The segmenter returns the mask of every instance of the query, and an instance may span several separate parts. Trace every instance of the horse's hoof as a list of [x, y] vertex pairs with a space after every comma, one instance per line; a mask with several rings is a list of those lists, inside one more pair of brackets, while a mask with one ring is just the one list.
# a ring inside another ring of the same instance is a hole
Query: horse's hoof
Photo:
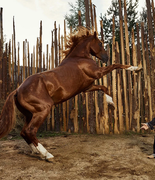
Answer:
[[115, 110], [115, 104], [113, 103], [108, 103], [109, 108], [112, 108], [110, 109]]
[[154, 159], [155, 158], [155, 154], [153, 154], [148, 156], [147, 157], [147, 158], [152, 159]]
[[143, 68], [144, 67], [137, 67], [139, 68], [135, 70], [136, 73], [141, 71]]
[[47, 162], [53, 163], [54, 161], [54, 157], [46, 159]]

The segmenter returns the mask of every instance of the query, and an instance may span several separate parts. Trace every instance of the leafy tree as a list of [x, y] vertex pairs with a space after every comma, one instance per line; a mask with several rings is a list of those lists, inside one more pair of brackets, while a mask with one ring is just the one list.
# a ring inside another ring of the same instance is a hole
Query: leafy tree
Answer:
[[81, 25], [84, 26], [85, 26], [86, 22], [85, 21], [85, 1], [83, 0], [77, 0], [74, 6], [73, 3], [69, 3], [70, 8], [69, 13], [70, 11], [70, 14], [66, 14], [65, 17], [66, 21], [67, 19], [67, 25], [69, 29], [71, 26], [74, 31], [77, 27], [79, 23], [78, 20], [78, 12], [80, 9], [81, 13]]
[[144, 22], [144, 31], [147, 32], [148, 32], [147, 18], [147, 9], [148, 8], [144, 7], [142, 8], [142, 12], [140, 12], [140, 22]]
[[[107, 12], [103, 17], [101, 13], [100, 19], [103, 21], [103, 28], [105, 40], [105, 44], [110, 42], [111, 45], [112, 39], [112, 27], [113, 23], [112, 21], [113, 15], [115, 18], [115, 31], [116, 41], [120, 42], [120, 31], [119, 14], [119, 4], [118, 0], [112, 0], [111, 5], [107, 11]], [[126, 0], [127, 14], [128, 27], [129, 35], [129, 39], [131, 42], [131, 35], [132, 29], [133, 27], [136, 32], [136, 24], [138, 20], [137, 8], [138, 6], [138, 0], [134, 0], [136, 1], [134, 3], [133, 0]], [[122, 7], [122, 15], [125, 15], [123, 14], [124, 6], [124, 2], [123, 0], [121, 1]]]

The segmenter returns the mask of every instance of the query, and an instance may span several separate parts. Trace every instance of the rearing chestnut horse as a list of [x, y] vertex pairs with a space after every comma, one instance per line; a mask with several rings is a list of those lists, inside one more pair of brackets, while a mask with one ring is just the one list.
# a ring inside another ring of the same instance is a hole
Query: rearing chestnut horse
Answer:
[[106, 63], [108, 59], [107, 52], [105, 51], [101, 41], [97, 38], [96, 33], [92, 34], [91, 35], [88, 31], [87, 34], [81, 36], [75, 35], [71, 37], [68, 45], [69, 49], [66, 53], [66, 56], [60, 65], [54, 69], [40, 73], [30, 76], [15, 90], [9, 95], [4, 105], [3, 109], [1, 113], [0, 122], [0, 138], [1, 138], [10, 132], [15, 122], [14, 117], [14, 109], [15, 105], [26, 117], [26, 122], [21, 132], [21, 135], [31, 148], [34, 153], [39, 153], [43, 156], [45, 160], [50, 161], [55, 157], [51, 154], [41, 145], [36, 137], [36, 134], [39, 128], [44, 121], [51, 110], [52, 106], [65, 101], [81, 92], [101, 90], [107, 94], [107, 101], [113, 103], [111, 98], [108, 94], [107, 88], [105, 86], [97, 85], [93, 85], [94, 81], [102, 77], [113, 70], [118, 68], [132, 70], [138, 70], [138, 67], [134, 67], [129, 65], [114, 64], [107, 67], [98, 67], [94, 60], [90, 58], [90, 54], [98, 58], [103, 62]]

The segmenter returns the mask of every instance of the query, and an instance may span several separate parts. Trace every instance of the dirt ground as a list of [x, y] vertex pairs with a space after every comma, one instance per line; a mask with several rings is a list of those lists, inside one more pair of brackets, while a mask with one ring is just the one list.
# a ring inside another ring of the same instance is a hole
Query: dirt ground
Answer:
[[147, 155], [152, 153], [152, 147], [154, 135], [152, 134], [148, 134], [146, 135], [113, 135], [109, 136], [101, 135], [63, 135], [55, 137], [41, 138], [40, 141], [47, 149], [51, 153], [55, 156], [54, 162], [50, 163], [43, 160], [38, 157], [31, 154], [29, 147], [24, 140], [10, 140], [0, 141], [0, 179], [9, 180], [56, 180], [107, 180], [111, 179], [118, 180], [155, 180], [155, 159], [147, 159]]

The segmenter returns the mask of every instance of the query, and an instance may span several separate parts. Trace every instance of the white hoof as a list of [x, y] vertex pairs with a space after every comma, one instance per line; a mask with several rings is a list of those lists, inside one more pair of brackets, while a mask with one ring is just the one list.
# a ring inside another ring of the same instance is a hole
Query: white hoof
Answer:
[[36, 147], [39, 152], [40, 152], [42, 160], [43, 159], [44, 159], [49, 162], [52, 162], [52, 159], [55, 157], [47, 151], [39, 142], [37, 147]]
[[29, 144], [29, 145], [32, 151], [32, 154], [39, 154], [39, 152], [36, 147], [35, 147], [33, 143]]
[[109, 105], [111, 105], [115, 110], [115, 105], [112, 99], [112, 97], [106, 94], [106, 100], [108, 104]]
[[54, 156], [53, 155], [49, 153], [48, 158], [46, 155], [46, 161], [51, 162], [55, 161], [54, 160]]
[[46, 158], [46, 159], [50, 159], [55, 157], [54, 156], [48, 152], [47, 151]]
[[142, 70], [142, 67], [134, 66], [130, 66], [130, 67], [125, 70], [135, 71], [138, 72]]
[[134, 71], [138, 69], [138, 66], [130, 66], [130, 67], [125, 70], [127, 70]]

